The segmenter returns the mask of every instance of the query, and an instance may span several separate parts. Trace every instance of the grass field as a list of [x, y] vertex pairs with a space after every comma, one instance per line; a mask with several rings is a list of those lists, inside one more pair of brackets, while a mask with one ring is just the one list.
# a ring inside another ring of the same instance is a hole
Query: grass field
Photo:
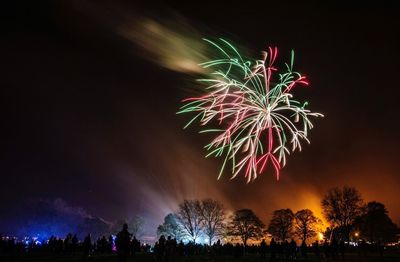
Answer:
[[[400, 262], [400, 253], [396, 253], [387, 253], [382, 256], [376, 254], [372, 254], [365, 256], [361, 256], [357, 254], [346, 254], [344, 260], [340, 259], [335, 260], [329, 259], [328, 260], [324, 259], [318, 260], [314, 255], [310, 254], [308, 259], [299, 258], [294, 261], [336, 261], [359, 262]], [[172, 261], [167, 262], [198, 262], [202, 261], [219, 262], [237, 261], [244, 262], [269, 261], [283, 261], [283, 260], [271, 260], [267, 254], [267, 258], [262, 258], [258, 255], [249, 254], [239, 258], [231, 256], [212, 257], [210, 256], [195, 256], [183, 258], [177, 258]], [[53, 261], [56, 262], [62, 262], [83, 261], [82, 257], [78, 255], [72, 256], [63, 255], [53, 256], [35, 256], [21, 255], [23, 256], [10, 257], [0, 256], [0, 261], [4, 262], [9, 261], [20, 262], [18, 261], [47, 262]], [[153, 254], [139, 254], [135, 257], [131, 257], [126, 261], [133, 262], [156, 262], [157, 260]], [[107, 262], [117, 261], [117, 257], [114, 255], [97, 255], [89, 257], [86, 261]], [[287, 261], [291, 260], [284, 260]]]

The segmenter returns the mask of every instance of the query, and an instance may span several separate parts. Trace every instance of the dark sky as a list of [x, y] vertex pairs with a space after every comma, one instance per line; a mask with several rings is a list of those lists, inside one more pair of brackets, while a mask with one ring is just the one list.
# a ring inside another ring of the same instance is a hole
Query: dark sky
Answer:
[[[36, 198], [61, 199], [109, 221], [138, 214], [148, 217], [150, 225], [155, 225], [184, 198], [215, 197], [231, 208], [251, 207], [266, 221], [274, 209], [289, 207], [293, 209], [310, 208], [319, 213], [319, 199], [330, 187], [348, 185], [358, 188], [366, 201], [375, 200], [385, 203], [394, 221], [400, 223], [398, 152], [400, 130], [398, 100], [400, 89], [398, 78], [400, 10], [390, 2], [358, 5], [305, 3], [275, 1], [247, 2], [245, 7], [237, 4], [193, 3], [189, 0], [184, 4], [167, 1], [162, 4], [151, 2], [139, 5], [128, 1], [58, 1], [34, 1], [12, 1], [0, 11], [8, 22], [2, 24], [2, 38], [0, 42], [1, 74], [1, 158], [0, 209], [11, 210], [27, 199]], [[296, 52], [296, 68], [310, 77], [311, 87], [298, 94], [309, 99], [311, 109], [325, 114], [326, 118], [315, 120], [315, 128], [311, 132], [311, 145], [304, 146], [303, 152], [291, 155], [278, 183], [272, 173], [262, 175], [250, 185], [241, 177], [231, 181], [228, 174], [217, 182], [220, 160], [205, 159], [202, 147], [210, 139], [196, 133], [196, 128], [181, 130], [188, 117], [175, 115], [181, 99], [188, 94], [195, 76], [168, 69], [148, 60], [137, 45], [117, 32], [116, 28], [127, 21], [140, 22], [144, 16], [168, 27], [178, 15], [177, 24], [194, 29], [199, 36], [224, 37], [257, 54], [269, 45], [278, 45], [283, 57], [293, 48]]]

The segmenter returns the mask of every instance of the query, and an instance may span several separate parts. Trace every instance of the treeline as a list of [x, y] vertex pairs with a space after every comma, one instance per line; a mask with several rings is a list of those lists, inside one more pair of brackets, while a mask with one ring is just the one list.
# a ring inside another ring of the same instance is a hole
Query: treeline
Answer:
[[314, 239], [329, 241], [333, 239], [339, 241], [364, 241], [383, 244], [398, 241], [399, 228], [393, 223], [384, 204], [374, 201], [365, 203], [357, 189], [346, 186], [342, 188], [334, 187], [326, 193], [321, 201], [321, 205], [325, 219], [329, 224], [328, 228], [323, 228], [322, 220], [316, 216], [310, 209], [303, 209], [295, 212], [287, 208], [274, 211], [268, 225], [264, 224], [258, 216], [251, 209], [242, 209], [234, 211], [232, 215], [228, 215], [228, 211], [221, 202], [212, 199], [194, 200], [184, 200], [179, 206], [176, 212], [168, 214], [164, 219], [163, 223], [157, 227], [157, 235], [170, 236], [178, 241], [185, 240], [195, 243], [202, 237], [210, 246], [215, 240], [223, 238], [228, 241], [235, 239], [240, 241], [246, 246], [250, 240], [259, 241], [264, 238], [272, 238], [276, 241], [283, 242], [287, 240], [296, 239], [305, 243]]

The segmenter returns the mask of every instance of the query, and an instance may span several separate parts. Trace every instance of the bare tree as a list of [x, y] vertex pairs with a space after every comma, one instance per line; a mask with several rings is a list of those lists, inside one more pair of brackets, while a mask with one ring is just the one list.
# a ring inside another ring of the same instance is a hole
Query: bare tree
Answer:
[[162, 235], [166, 236], [170, 236], [178, 241], [179, 241], [183, 238], [184, 234], [184, 232], [182, 226], [178, 221], [178, 217], [175, 214], [171, 213], [164, 218], [164, 220], [163, 224], [159, 225], [157, 229], [157, 234], [159, 238]]
[[252, 210], [248, 209], [242, 209], [235, 212], [231, 219], [230, 223], [228, 227], [228, 235], [240, 237], [246, 247], [248, 239], [258, 239], [263, 236], [263, 230], [265, 226]]
[[190, 238], [194, 243], [201, 233], [203, 228], [202, 218], [201, 213], [201, 206], [200, 201], [196, 200], [184, 200], [184, 202], [179, 205], [179, 209], [177, 215], [179, 222], [182, 226], [184, 232], [186, 236]]
[[142, 233], [142, 229], [144, 224], [144, 220], [142, 217], [138, 216], [135, 216], [129, 220], [128, 223], [129, 228], [133, 236], [140, 237], [138, 236]]
[[281, 209], [279, 210], [275, 210], [273, 214], [273, 216], [269, 224], [267, 231], [275, 238], [276, 238], [281, 241], [284, 241], [289, 238], [293, 227], [293, 223], [294, 215], [291, 209]]
[[210, 247], [213, 239], [218, 236], [222, 235], [224, 230], [225, 226], [224, 222], [226, 217], [226, 211], [223, 204], [215, 200], [209, 199], [205, 199], [201, 201], [201, 213], [203, 226], [204, 230], [204, 234], [208, 237]]
[[322, 205], [323, 212], [327, 220], [331, 225], [332, 227], [336, 227], [343, 235], [346, 240], [349, 240], [350, 233], [351, 231], [351, 227], [356, 218], [362, 213], [363, 201], [359, 192], [353, 187], [346, 187], [346, 186], [341, 189], [337, 187], [330, 189], [324, 197], [321, 203]]
[[142, 217], [138, 216], [133, 216], [132, 218], [128, 219], [122, 219], [115, 221], [111, 227], [110, 233], [112, 234], [116, 234], [122, 229], [124, 224], [128, 224], [128, 231], [134, 236], [139, 237], [143, 233], [142, 229], [144, 224], [144, 220]]
[[126, 219], [120, 219], [115, 221], [114, 220], [114, 224], [113, 222], [112, 225], [110, 229], [110, 234], [116, 235], [118, 232], [122, 230], [124, 224], [128, 224]]
[[307, 209], [302, 209], [304, 210], [297, 211], [294, 216], [295, 221], [294, 228], [294, 233], [303, 241], [307, 241], [307, 239], [312, 238], [316, 236], [318, 232], [318, 226], [322, 223], [320, 219], [315, 216], [311, 210]]

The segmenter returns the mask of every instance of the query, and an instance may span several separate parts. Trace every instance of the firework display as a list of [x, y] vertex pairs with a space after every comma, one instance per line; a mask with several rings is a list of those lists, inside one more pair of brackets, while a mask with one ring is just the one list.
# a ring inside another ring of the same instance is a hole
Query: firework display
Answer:
[[207, 156], [223, 157], [223, 162], [218, 178], [222, 175], [224, 170], [229, 167], [233, 178], [243, 171], [248, 182], [253, 180], [266, 169], [267, 164], [271, 163], [278, 180], [281, 169], [286, 163], [289, 154], [297, 149], [301, 151], [301, 141], [309, 143], [308, 132], [313, 126], [309, 118], [323, 116], [319, 113], [315, 113], [306, 108], [308, 103], [294, 100], [292, 92], [297, 86], [308, 86], [308, 82], [305, 76], [293, 70], [294, 54], [292, 50], [290, 62], [285, 64], [285, 70], [279, 71], [275, 64], [278, 54], [278, 48], [269, 47], [267, 51], [263, 52], [262, 59], [252, 62], [244, 59], [233, 45], [223, 39], [212, 41], [204, 39], [216, 48], [222, 57], [214, 60], [205, 62], [200, 65], [205, 69], [211, 70], [207, 77], [198, 80], [205, 85], [205, 91], [201, 96], [188, 98], [183, 100], [184, 105], [180, 109], [178, 114], [187, 113], [195, 114], [186, 125], [185, 128], [195, 121], [199, 121], [201, 126], [212, 126], [207, 129], [201, 130], [200, 133], [214, 133], [214, 138], [205, 148], [209, 151]]

